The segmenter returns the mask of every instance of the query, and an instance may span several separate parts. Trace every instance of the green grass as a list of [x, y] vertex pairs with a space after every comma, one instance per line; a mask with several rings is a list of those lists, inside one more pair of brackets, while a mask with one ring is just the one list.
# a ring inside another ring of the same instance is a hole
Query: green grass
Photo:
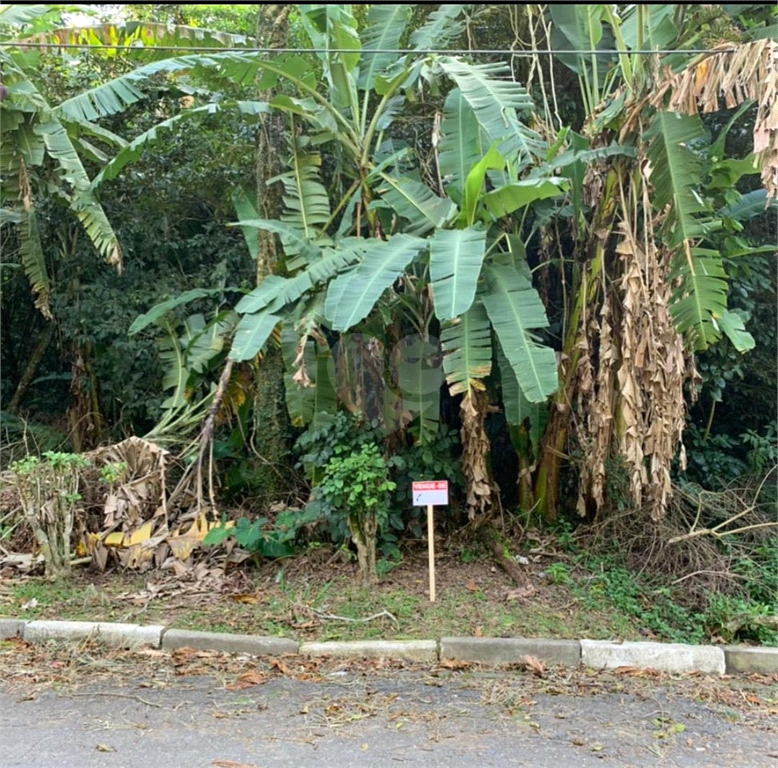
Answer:
[[[451, 636], [508, 636], [708, 642], [721, 636], [725, 641], [748, 639], [776, 645], [776, 632], [761, 619], [772, 609], [749, 598], [712, 594], [705, 610], [695, 610], [682, 603], [683, 594], [656, 580], [628, 572], [615, 556], [599, 557], [568, 550], [558, 561], [535, 565], [528, 575], [538, 592], [525, 600], [509, 599], [512, 583], [486, 559], [466, 562], [464, 555], [442, 557], [437, 602], [428, 602], [427, 575], [422, 559], [404, 563], [369, 590], [355, 584], [353, 566], [334, 566], [327, 578], [308, 567], [302, 576], [293, 560], [249, 572], [256, 588], [246, 587], [249, 602], [236, 601], [231, 595], [190, 595], [185, 590], [148, 601], [127, 599], [161, 576], [113, 573], [100, 576], [78, 571], [68, 581], [52, 582], [36, 578], [9, 584], [0, 614], [17, 618], [47, 618], [155, 623], [199, 630], [271, 635], [306, 640], [411, 639]], [[735, 621], [739, 629], [726, 634]]]

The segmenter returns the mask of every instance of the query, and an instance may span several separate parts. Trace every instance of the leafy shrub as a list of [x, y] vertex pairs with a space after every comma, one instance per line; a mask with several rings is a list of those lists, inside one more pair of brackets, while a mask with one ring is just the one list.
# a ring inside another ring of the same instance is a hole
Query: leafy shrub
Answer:
[[330, 517], [336, 517], [345, 522], [357, 549], [360, 574], [364, 582], [377, 582], [376, 557], [376, 542], [378, 531], [386, 527], [388, 521], [390, 504], [390, 492], [396, 488], [395, 483], [388, 479], [388, 465], [375, 444], [364, 444], [359, 451], [346, 456], [336, 453], [325, 466], [321, 484], [316, 488], [316, 494], [323, 500], [323, 508]]
[[[379, 547], [385, 555], [397, 558], [399, 554], [397, 547], [397, 533], [409, 528], [416, 537], [422, 535], [421, 508], [411, 506], [411, 485], [415, 480], [449, 479], [453, 501], [464, 492], [465, 482], [459, 459], [459, 440], [457, 432], [442, 424], [438, 436], [434, 442], [423, 444], [401, 445], [388, 460], [389, 479], [395, 484], [388, 509], [385, 524], [379, 529]], [[383, 447], [383, 434], [376, 423], [366, 424], [357, 417], [345, 412], [339, 412], [329, 425], [305, 432], [298, 440], [296, 446], [300, 456], [299, 466], [315, 486], [322, 481], [325, 467], [333, 457], [342, 457], [358, 453], [365, 446]], [[334, 542], [342, 542], [348, 538], [349, 532], [342, 518], [332, 514], [321, 494], [315, 494], [311, 503], [329, 523], [329, 532]]]
[[315, 484], [321, 480], [324, 468], [333, 457], [351, 454], [366, 445], [381, 445], [381, 433], [376, 424], [366, 424], [357, 416], [342, 411], [337, 413], [330, 423], [315, 429], [310, 429], [301, 435], [296, 444], [296, 448], [300, 455], [299, 467], [303, 469], [307, 477]]
[[89, 460], [78, 454], [48, 451], [43, 454], [44, 462], [36, 456], [29, 456], [13, 463], [11, 468], [26, 517], [41, 548], [47, 576], [54, 578], [66, 575], [70, 572], [70, 543], [74, 519], [74, 506], [82, 498], [78, 492], [80, 470], [91, 465]]
[[747, 458], [751, 470], [759, 476], [774, 467], [778, 462], [778, 437], [776, 424], [772, 423], [767, 426], [763, 435], [753, 430], [748, 430], [741, 435], [741, 440], [750, 447]]
[[649, 629], [661, 637], [677, 642], [699, 642], [703, 636], [703, 628], [700, 621], [701, 617], [676, 602], [670, 589], [656, 584], [649, 579], [641, 579], [621, 565], [592, 558], [586, 564], [600, 571], [592, 578], [585, 598], [591, 607], [597, 608], [610, 604], [642, 626]]
[[252, 553], [255, 558], [279, 558], [291, 556], [295, 551], [295, 543], [302, 527], [317, 520], [318, 514], [306, 509], [301, 510], [285, 510], [277, 516], [272, 526], [268, 526], [268, 519], [263, 517], [253, 520], [241, 516], [233, 525], [223, 518], [220, 524], [211, 529], [202, 541], [205, 546], [219, 545], [232, 536], [239, 546]]
[[748, 464], [743, 460], [742, 442], [726, 434], [710, 434], [706, 440], [704, 435], [695, 424], [689, 424], [683, 438], [687, 453], [687, 469], [684, 475], [687, 479], [711, 490], [716, 490], [748, 472]]
[[775, 604], [770, 605], [736, 596], [720, 594], [711, 594], [705, 617], [705, 627], [709, 636], [722, 638], [725, 642], [748, 641], [778, 646], [778, 624]]
[[[394, 513], [390, 520], [391, 526], [396, 529], [410, 528], [414, 536], [422, 536], [421, 518], [423, 514], [423, 508], [410, 506], [412, 481], [448, 479], [450, 488], [450, 500], [455, 502], [464, 493], [465, 481], [458, 456], [460, 444], [457, 432], [442, 424], [439, 433], [434, 442], [401, 447], [389, 461], [391, 476], [397, 485], [392, 495]], [[403, 516], [403, 511], [407, 511], [407, 516]]]

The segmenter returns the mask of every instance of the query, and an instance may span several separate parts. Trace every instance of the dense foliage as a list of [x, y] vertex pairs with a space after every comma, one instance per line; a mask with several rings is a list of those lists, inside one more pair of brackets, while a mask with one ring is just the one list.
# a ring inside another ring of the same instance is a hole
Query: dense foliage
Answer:
[[[719, 490], [734, 483], [757, 484], [777, 466], [776, 428], [775, 84], [760, 66], [776, 54], [770, 34], [776, 13], [763, 6], [449, 5], [436, 7], [398, 5], [124, 6], [116, 18], [70, 17], [61, 6], [7, 6], [0, 11], [3, 75], [1, 337], [4, 461], [58, 444], [78, 452], [135, 433], [194, 456], [193, 441], [208, 413], [210, 447], [223, 500], [254, 503], [261, 516], [218, 531], [269, 557], [289, 553], [304, 527], [321, 518], [332, 541], [371, 537], [395, 558], [402, 535], [423, 533], [407, 501], [411, 480], [446, 476], [453, 484], [457, 526], [508, 508], [521, 520], [602, 522], [627, 511], [643, 522], [665, 519], [677, 483]], [[301, 496], [307, 511], [275, 525], [266, 510]], [[453, 50], [487, 48], [495, 53], [460, 55]], [[24, 41], [48, 42], [50, 49], [24, 48]], [[370, 531], [354, 532], [369, 511]], [[358, 491], [343, 479], [362, 473]], [[741, 72], [737, 89], [724, 75]]]

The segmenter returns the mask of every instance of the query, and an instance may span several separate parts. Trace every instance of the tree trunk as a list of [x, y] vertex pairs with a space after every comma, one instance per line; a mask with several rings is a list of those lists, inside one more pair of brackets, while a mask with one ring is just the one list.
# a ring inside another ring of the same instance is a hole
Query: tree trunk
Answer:
[[535, 484], [535, 497], [539, 513], [549, 522], [556, 520], [559, 514], [559, 493], [560, 475], [572, 415], [571, 408], [576, 399], [576, 391], [580, 385], [578, 365], [583, 351], [580, 342], [586, 331], [581, 325], [587, 311], [592, 311], [602, 285], [601, 278], [604, 269], [606, 241], [610, 235], [616, 210], [619, 175], [617, 169], [611, 169], [607, 176], [600, 205], [591, 228], [591, 239], [593, 243], [587, 262], [583, 265], [581, 278], [576, 286], [575, 303], [568, 323], [560, 368], [560, 386], [552, 401], [550, 418], [542, 441]]
[[476, 517], [490, 512], [494, 487], [487, 458], [490, 450], [490, 442], [485, 430], [485, 418], [488, 402], [486, 393], [472, 388], [466, 394], [461, 403], [460, 410], [462, 421], [461, 437], [463, 449], [462, 466], [467, 485], [467, 501], [469, 518], [472, 522]]
[[[282, 170], [282, 149], [285, 145], [284, 130], [284, 118], [280, 113], [272, 112], [263, 117], [257, 143], [255, 172], [257, 189], [257, 209], [264, 219], [278, 219], [283, 211], [283, 188], [280, 181], [268, 186], [267, 180], [277, 176]], [[261, 43], [263, 47], [280, 48], [286, 45], [288, 33], [288, 18], [291, 5], [262, 5], [257, 22], [257, 44]], [[256, 281], [258, 286], [265, 277], [273, 273], [277, 262], [276, 235], [261, 228], [258, 233], [259, 245], [256, 269]], [[278, 88], [263, 91], [258, 94], [258, 101], [270, 101], [277, 92]]]
[[70, 392], [71, 400], [67, 413], [71, 440], [74, 452], [78, 453], [96, 447], [102, 440], [102, 417], [99, 401], [97, 379], [90, 362], [89, 348], [78, 346], [75, 351], [75, 355]]
[[369, 514], [360, 516], [350, 516], [348, 522], [352, 540], [357, 548], [358, 566], [358, 578], [360, 583], [366, 587], [374, 585], [378, 582], [376, 563], [376, 546], [377, 520], [375, 516]]
[[50, 344], [54, 334], [55, 326], [53, 322], [48, 322], [46, 330], [37, 343], [21, 377], [7, 410], [12, 414], [17, 414], [20, 408], [21, 402], [33, 380], [38, 367]]
[[[264, 355], [256, 371], [256, 384], [254, 400], [255, 445], [260, 458], [254, 469], [256, 485], [262, 488], [265, 502], [277, 501], [286, 495], [290, 487], [290, 473], [284, 469], [290, 446], [291, 426], [285, 402], [283, 377], [284, 371], [282, 354], [275, 348], [271, 345]], [[262, 218], [279, 219], [283, 211], [283, 189], [280, 181], [268, 186], [267, 180], [281, 173], [284, 143], [284, 116], [275, 113], [264, 116], [257, 143], [255, 171], [257, 190], [257, 208]], [[265, 47], [280, 48], [286, 45], [290, 5], [265, 5], [260, 8], [257, 24], [257, 43]], [[276, 269], [278, 261], [275, 234], [261, 229], [258, 233], [259, 243], [256, 268], [257, 286]], [[276, 89], [260, 92], [257, 99], [268, 102], [276, 93]]]
[[[528, 580], [527, 576], [515, 559], [505, 552], [501, 538], [498, 531], [492, 523], [488, 522], [487, 524], [480, 527], [478, 531], [479, 536], [482, 541], [487, 547], [491, 553], [495, 563], [519, 586], [523, 587], [528, 584]], [[519, 543], [515, 540], [514, 545]]]

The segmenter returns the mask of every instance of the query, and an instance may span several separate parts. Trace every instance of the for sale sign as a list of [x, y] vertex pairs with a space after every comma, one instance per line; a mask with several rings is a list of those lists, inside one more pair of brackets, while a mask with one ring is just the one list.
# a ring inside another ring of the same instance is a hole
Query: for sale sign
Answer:
[[417, 481], [412, 483], [412, 497], [414, 506], [444, 506], [448, 505], [448, 481]]

